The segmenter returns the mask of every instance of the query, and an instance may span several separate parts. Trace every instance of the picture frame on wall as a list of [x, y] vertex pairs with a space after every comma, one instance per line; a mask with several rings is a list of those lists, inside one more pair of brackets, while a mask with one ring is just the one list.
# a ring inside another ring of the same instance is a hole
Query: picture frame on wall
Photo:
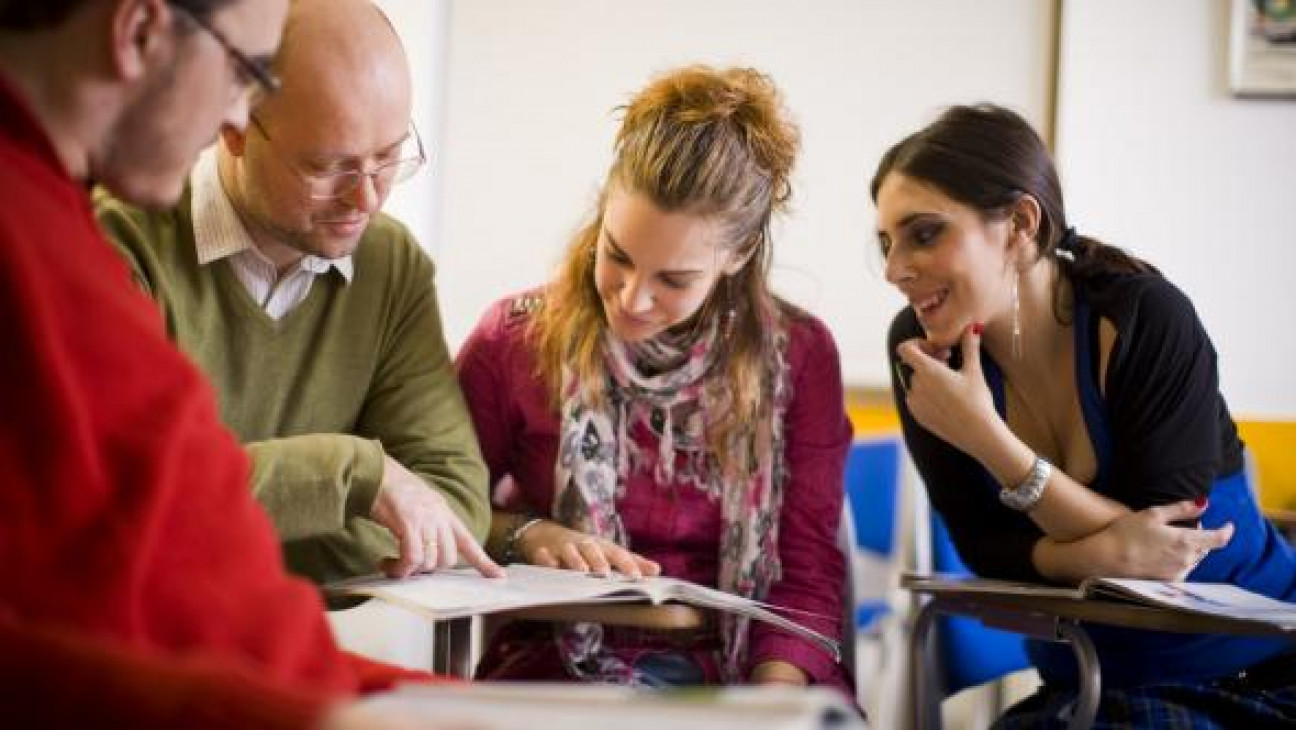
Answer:
[[1229, 80], [1231, 91], [1237, 96], [1265, 96], [1296, 97], [1296, 0], [1231, 0], [1229, 56]]

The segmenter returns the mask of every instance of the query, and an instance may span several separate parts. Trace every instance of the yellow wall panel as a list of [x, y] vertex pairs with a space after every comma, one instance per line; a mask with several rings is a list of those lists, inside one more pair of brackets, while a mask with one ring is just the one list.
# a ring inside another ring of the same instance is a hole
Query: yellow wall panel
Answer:
[[[1296, 421], [1265, 421], [1253, 420], [1238, 422], [1240, 434], [1251, 453], [1254, 462], [1262, 506], [1267, 509], [1296, 510]], [[847, 395], [847, 411], [858, 438], [898, 432], [900, 427], [897, 413], [886, 395], [878, 392], [855, 392]]]
[[1256, 470], [1262, 507], [1269, 509], [1296, 510], [1296, 421], [1259, 421], [1238, 421], [1240, 434], [1251, 453]]

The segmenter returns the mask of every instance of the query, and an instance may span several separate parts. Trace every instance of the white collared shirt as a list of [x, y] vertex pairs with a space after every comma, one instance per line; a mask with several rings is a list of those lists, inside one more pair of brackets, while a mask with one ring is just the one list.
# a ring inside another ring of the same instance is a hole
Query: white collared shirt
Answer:
[[259, 250], [235, 210], [219, 179], [217, 160], [217, 148], [213, 146], [202, 153], [191, 174], [191, 208], [198, 263], [203, 266], [228, 257], [233, 272], [255, 302], [276, 322], [301, 304], [306, 298], [316, 277], [327, 272], [331, 268], [336, 269], [349, 283], [353, 275], [353, 261], [351, 255], [331, 260], [311, 255], [304, 256], [295, 267], [281, 276], [273, 262]]

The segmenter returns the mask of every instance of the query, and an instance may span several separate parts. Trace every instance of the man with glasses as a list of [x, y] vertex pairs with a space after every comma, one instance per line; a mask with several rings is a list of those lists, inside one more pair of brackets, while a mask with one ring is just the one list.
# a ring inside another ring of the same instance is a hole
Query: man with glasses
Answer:
[[247, 456], [222, 425], [204, 378], [166, 339], [156, 310], [131, 282], [128, 270], [97, 228], [86, 191], [96, 181], [127, 201], [151, 205], [175, 203], [196, 153], [214, 139], [221, 125], [240, 130], [247, 121], [249, 85], [273, 95], [276, 86], [267, 70], [280, 39], [289, 0], [0, 0], [0, 321], [5, 322], [6, 344], [0, 363], [0, 716], [5, 727], [292, 728], [353, 726], [365, 711], [337, 702], [408, 675], [340, 652], [331, 638], [316, 590], [285, 573], [272, 527], [247, 490]]
[[[290, 13], [276, 67], [283, 88], [256, 103], [246, 130], [227, 125], [217, 146], [201, 156], [178, 207], [151, 213], [103, 196], [97, 200], [100, 221], [125, 254], [141, 286], [161, 305], [171, 337], [193, 357], [215, 386], [223, 418], [245, 444], [254, 462], [253, 491], [276, 523], [290, 569], [320, 582], [383, 570], [395, 577], [452, 566], [462, 558], [488, 576], [502, 573], [479, 546], [489, 522], [486, 474], [442, 332], [431, 263], [403, 226], [379, 210], [392, 188], [426, 165], [427, 151], [411, 121], [411, 78], [403, 48], [387, 18], [366, 0], [300, 2]], [[250, 82], [270, 75], [225, 44]], [[361, 6], [362, 11], [332, 12], [342, 6]]]

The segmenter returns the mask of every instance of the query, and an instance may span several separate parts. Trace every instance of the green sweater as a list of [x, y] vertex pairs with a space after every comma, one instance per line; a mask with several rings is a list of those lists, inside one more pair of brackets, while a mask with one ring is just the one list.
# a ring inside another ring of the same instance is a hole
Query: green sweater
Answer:
[[126, 257], [143, 289], [159, 303], [171, 338], [198, 363], [216, 389], [224, 421], [245, 444], [254, 464], [253, 491], [280, 531], [289, 568], [319, 582], [375, 571], [378, 558], [398, 554], [396, 540], [386, 529], [367, 519], [379, 489], [385, 452], [440, 491], [474, 534], [483, 540], [490, 521], [485, 470], [441, 328], [431, 263], [403, 226], [388, 216], [377, 214], [354, 254], [354, 275], [351, 283], [332, 269], [316, 278], [305, 301], [276, 323], [252, 299], [225, 259], [198, 265], [188, 191], [177, 207], [166, 212], [142, 212], [101, 194], [95, 197], [100, 222]]

